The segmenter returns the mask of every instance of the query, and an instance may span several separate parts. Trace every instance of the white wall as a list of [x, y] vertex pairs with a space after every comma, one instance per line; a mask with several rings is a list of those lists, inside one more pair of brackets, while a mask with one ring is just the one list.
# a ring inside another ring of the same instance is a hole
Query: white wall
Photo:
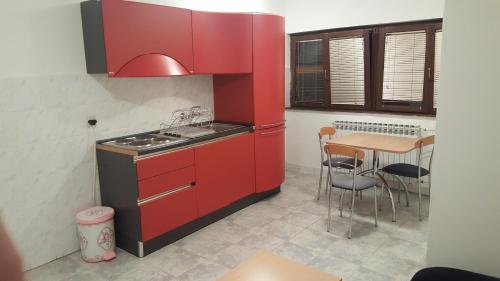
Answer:
[[437, 116], [437, 130], [435, 162], [433, 170], [433, 185], [440, 188], [432, 188], [427, 262], [431, 266], [448, 266], [457, 267], [500, 277], [500, 184], [498, 180], [498, 160], [500, 156], [500, 131], [498, 107], [500, 103], [500, 85], [498, 81], [500, 74], [500, 39], [494, 31], [500, 27], [500, 1], [496, 0], [469, 1], [465, 0], [447, 0], [444, 13], [443, 38], [442, 75], [440, 94], [440, 109]]
[[[285, 23], [286, 33], [292, 33], [325, 29], [355, 26], [439, 18], [443, 16], [444, 0], [382, 0], [378, 1], [366, 0], [313, 0], [305, 2], [298, 0], [285, 0]], [[326, 112], [291, 110], [286, 110], [287, 125], [286, 138], [286, 161], [289, 168], [303, 168], [307, 170], [313, 167], [318, 169], [319, 154], [317, 140], [317, 133], [320, 127], [331, 125], [334, 120], [405, 124], [414, 125], [420, 125], [424, 128], [435, 129], [435, 118], [415, 116], [386, 114], [372, 114], [337, 112]], [[290, 49], [288, 36], [286, 43], [285, 66], [285, 105], [290, 106]]]
[[[92, 205], [92, 164], [94, 135], [85, 122], [89, 116], [96, 116], [98, 120], [96, 135], [97, 139], [156, 129], [160, 123], [168, 119], [173, 109], [195, 105], [213, 106], [212, 76], [194, 76], [190, 77], [111, 79], [103, 75], [86, 75], [79, 5], [79, 0], [64, 1], [58, 0], [21, 0], [3, 2], [0, 11], [0, 32], [2, 39], [0, 46], [0, 177], [0, 208], [3, 220], [14, 239], [24, 259], [25, 269], [32, 268], [74, 251], [78, 249], [74, 218], [77, 211]], [[278, 2], [260, 1], [220, 1], [161, 1], [165, 4], [198, 9], [215, 9], [248, 12], [278, 11]]]
[[377, 1], [369, 0], [313, 0], [305, 2], [300, 0], [285, 0], [286, 32], [292, 33], [315, 30], [385, 23], [408, 21], [436, 18], [442, 18], [444, 0], [381, 0]]
[[212, 0], [208, 1], [192, 0], [134, 0], [138, 2], [150, 3], [163, 5], [180, 7], [184, 8], [204, 11], [227, 12], [261, 12], [278, 14], [282, 14], [284, 9], [282, 0], [241, 0], [237, 1], [231, 0]]
[[419, 125], [423, 128], [434, 130], [435, 125], [435, 121], [433, 117], [422, 117], [416, 118], [412, 116], [396, 115], [356, 113], [336, 112], [336, 113], [305, 110], [287, 110], [286, 113], [286, 160], [289, 168], [296, 169], [303, 169], [306, 171], [311, 171], [311, 169], [319, 170], [320, 166], [320, 153], [318, 139], [318, 133], [320, 128], [326, 126], [332, 126], [332, 122], [340, 120], [345, 121], [384, 123], [390, 123], [414, 125]]

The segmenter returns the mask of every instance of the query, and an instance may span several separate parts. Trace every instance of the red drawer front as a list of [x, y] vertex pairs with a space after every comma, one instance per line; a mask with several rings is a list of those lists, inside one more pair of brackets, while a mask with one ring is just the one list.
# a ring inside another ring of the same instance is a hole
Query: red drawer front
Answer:
[[255, 130], [255, 151], [256, 173], [256, 191], [257, 193], [266, 191], [280, 186], [284, 180], [284, 169], [285, 171], [284, 163], [285, 159], [284, 136], [285, 127], [281, 126], [282, 127], [272, 128], [264, 130]]
[[142, 241], [147, 241], [196, 219], [197, 215], [196, 194], [195, 187], [191, 187], [182, 190], [143, 204], [139, 207], [141, 216]]
[[137, 176], [139, 180], [140, 180], [152, 177], [172, 171], [187, 167], [193, 165], [194, 161], [194, 149], [186, 149], [179, 151], [170, 153], [156, 156], [144, 159], [138, 160], [136, 164], [137, 170]]
[[189, 166], [184, 168], [163, 174], [150, 178], [139, 181], [138, 185], [139, 195], [139, 199], [144, 199], [151, 196], [189, 184], [193, 183], [195, 180], [195, 171], [194, 166]]

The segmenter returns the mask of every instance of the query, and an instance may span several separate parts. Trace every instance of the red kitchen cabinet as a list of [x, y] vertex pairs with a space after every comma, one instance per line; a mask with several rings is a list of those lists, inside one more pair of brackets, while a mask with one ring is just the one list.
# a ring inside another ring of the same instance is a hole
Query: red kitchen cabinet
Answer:
[[213, 78], [214, 102], [214, 111], [216, 120], [246, 123], [250, 124], [254, 123], [253, 90], [253, 85], [252, 74], [238, 74], [234, 75], [214, 75]]
[[102, 14], [107, 70], [109, 75], [119, 77], [181, 75], [189, 74], [193, 69], [191, 10], [120, 0], [103, 0], [102, 5]]
[[248, 75], [213, 75], [215, 117], [219, 120], [237, 122], [246, 122], [255, 124], [256, 129], [264, 129], [284, 125], [284, 19], [280, 16], [261, 14], [254, 14], [253, 19], [253, 73]]
[[140, 214], [142, 241], [147, 241], [158, 236], [189, 222], [197, 218], [196, 191], [196, 186], [188, 186], [182, 189], [144, 203], [139, 206]]
[[139, 180], [142, 180], [148, 178], [193, 165], [194, 161], [194, 149], [190, 148], [167, 153], [145, 158], [138, 160], [136, 164], [137, 176]]
[[195, 182], [195, 170], [194, 166], [195, 165], [180, 169], [153, 177], [138, 181], [138, 199], [145, 199], [156, 195], [161, 193], [166, 192], [191, 184]]
[[216, 210], [224, 207], [237, 200], [255, 192], [255, 171], [254, 136], [251, 132], [243, 135], [232, 137], [228, 139], [208, 144], [195, 148], [195, 157], [198, 213], [199, 216], [204, 216]]
[[248, 73], [252, 72], [252, 14], [221, 13], [192, 11], [193, 40], [194, 72], [198, 74]]
[[284, 135], [285, 127], [283, 126], [273, 128], [255, 131], [255, 152], [256, 174], [256, 193], [263, 192], [279, 187], [284, 182], [285, 166], [284, 162], [285, 158]]
[[254, 123], [257, 129], [262, 129], [277, 126], [284, 124], [284, 41], [285, 37], [284, 32], [284, 18], [276, 15], [254, 14], [253, 17], [253, 81], [254, 103]]

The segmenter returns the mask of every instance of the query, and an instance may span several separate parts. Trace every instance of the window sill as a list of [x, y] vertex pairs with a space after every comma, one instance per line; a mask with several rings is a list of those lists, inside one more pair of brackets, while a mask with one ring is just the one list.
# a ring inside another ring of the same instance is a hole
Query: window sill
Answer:
[[410, 117], [408, 116], [421, 117], [435, 119], [435, 114], [414, 113], [394, 112], [377, 111], [357, 110], [344, 110], [327, 108], [307, 107], [285, 107], [285, 111], [294, 111], [317, 112], [328, 112], [344, 114], [364, 115], [383, 116], [390, 116], [395, 117], [399, 116]]

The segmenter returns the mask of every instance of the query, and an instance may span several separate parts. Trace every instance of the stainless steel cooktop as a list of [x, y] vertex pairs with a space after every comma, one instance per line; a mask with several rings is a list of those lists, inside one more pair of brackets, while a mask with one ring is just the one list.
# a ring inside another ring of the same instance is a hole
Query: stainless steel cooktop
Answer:
[[186, 126], [183, 128], [176, 128], [175, 130], [162, 132], [148, 133], [129, 137], [121, 138], [105, 142], [102, 144], [134, 150], [138, 150], [155, 148], [164, 147], [187, 141], [195, 138], [226, 131], [240, 128], [245, 126], [241, 125], [221, 123], [212, 123], [207, 125]]

